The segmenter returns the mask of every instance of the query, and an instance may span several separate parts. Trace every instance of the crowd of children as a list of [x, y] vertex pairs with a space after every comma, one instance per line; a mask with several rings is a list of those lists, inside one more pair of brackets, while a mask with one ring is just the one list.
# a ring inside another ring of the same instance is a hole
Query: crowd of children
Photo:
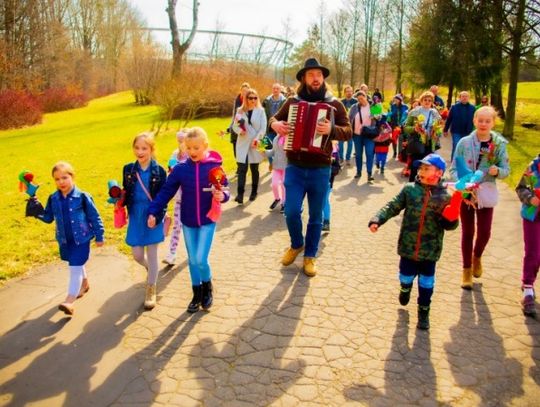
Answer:
[[[459, 141], [447, 176], [445, 160], [438, 154], [442, 116], [434, 104], [435, 94], [423, 92], [416, 108], [408, 110], [402, 95], [396, 95], [387, 114], [383, 110], [380, 97], [375, 95], [369, 104], [367, 89], [356, 93], [358, 104], [351, 102], [349, 114], [357, 148], [357, 179], [362, 171], [362, 156], [365, 148], [368, 183], [373, 180], [371, 166], [373, 161], [383, 176], [390, 147], [393, 146], [393, 157], [404, 161], [409, 172], [409, 181], [395, 197], [371, 218], [368, 227], [373, 232], [393, 217], [404, 211], [398, 243], [400, 288], [398, 298], [401, 305], [408, 305], [414, 280], [418, 275], [418, 329], [429, 329], [429, 310], [434, 289], [436, 264], [441, 254], [444, 231], [456, 229], [461, 222], [462, 288], [473, 289], [473, 278], [480, 278], [483, 272], [482, 257], [490, 238], [494, 209], [498, 201], [497, 180], [508, 176], [510, 170], [505, 139], [493, 130], [497, 112], [490, 106], [480, 107], [474, 114], [474, 131]], [[218, 153], [209, 149], [208, 137], [202, 128], [183, 129], [176, 135], [178, 146], [169, 161], [169, 175], [155, 160], [155, 141], [152, 133], [141, 133], [134, 138], [132, 145], [135, 161], [124, 166], [122, 204], [129, 214], [125, 241], [131, 247], [133, 259], [145, 268], [147, 274], [144, 307], [149, 310], [156, 306], [158, 271], [158, 245], [165, 240], [165, 224], [167, 203], [174, 198], [173, 227], [165, 262], [174, 266], [181, 232], [185, 244], [193, 294], [186, 311], [208, 310], [213, 304], [212, 271], [208, 260], [221, 204], [229, 199], [226, 177], [214, 175], [221, 172], [222, 158]], [[69, 163], [58, 162], [51, 171], [58, 190], [48, 197], [46, 207], [35, 217], [47, 223], [55, 221], [61, 259], [68, 262], [70, 274], [66, 298], [58, 308], [68, 315], [74, 314], [74, 302], [90, 289], [84, 264], [88, 261], [92, 238], [100, 247], [104, 240], [104, 227], [91, 196], [76, 187], [74, 170]], [[284, 148], [285, 135], [275, 135], [272, 143], [263, 152], [258, 145], [264, 135], [265, 119], [256, 119], [260, 109], [255, 90], [247, 89], [244, 103], [239, 110], [246, 117], [233, 123], [233, 128], [239, 136], [237, 147], [241, 150], [241, 136], [249, 135], [245, 150], [237, 154], [244, 183], [248, 165], [258, 164], [262, 157], [272, 158], [272, 190], [274, 199], [269, 209], [284, 211], [286, 203], [285, 175], [287, 164]], [[540, 154], [525, 171], [516, 190], [522, 203], [523, 233], [525, 244], [522, 275], [522, 308], [525, 315], [536, 316], [534, 285], [540, 264]], [[332, 168], [323, 213], [323, 232], [330, 232], [330, 198], [334, 178], [350, 155], [340, 150], [336, 141], [332, 155]], [[254, 176], [250, 199], [257, 196], [258, 169], [252, 168]], [[362, 130], [363, 126], [375, 126], [378, 131], [374, 137]], [[463, 181], [478, 171], [481, 175], [473, 184]], [[462, 180], [466, 187], [449, 192], [448, 185], [458, 185]], [[242, 184], [236, 200], [241, 203], [244, 191]], [[253, 126], [253, 131], [241, 130], [243, 126]]]

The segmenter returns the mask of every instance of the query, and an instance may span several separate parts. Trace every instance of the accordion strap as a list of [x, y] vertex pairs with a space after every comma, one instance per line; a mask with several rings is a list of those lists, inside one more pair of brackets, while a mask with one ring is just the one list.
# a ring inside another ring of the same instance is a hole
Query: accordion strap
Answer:
[[[329, 119], [331, 123], [331, 132], [334, 130], [335, 126], [335, 112], [336, 108], [333, 106], [328, 104], [329, 108], [330, 106]], [[325, 150], [328, 143], [331, 139], [331, 134], [328, 134], [324, 143], [323, 148]]]

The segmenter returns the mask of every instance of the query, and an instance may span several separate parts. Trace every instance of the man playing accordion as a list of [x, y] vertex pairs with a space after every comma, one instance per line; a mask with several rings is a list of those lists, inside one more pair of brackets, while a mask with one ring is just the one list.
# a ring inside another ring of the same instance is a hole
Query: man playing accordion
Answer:
[[[329, 117], [321, 119], [320, 115], [315, 115], [311, 128], [315, 128], [315, 138], [322, 137], [317, 144], [322, 148], [314, 149], [305, 145], [300, 149], [290, 149], [286, 152], [288, 163], [285, 173], [285, 181], [286, 197], [285, 214], [287, 226], [292, 243], [282, 258], [282, 264], [286, 266], [292, 264], [300, 253], [304, 251], [303, 271], [309, 278], [316, 275], [315, 261], [322, 231], [322, 213], [331, 173], [332, 140], [347, 141], [351, 139], [352, 132], [346, 110], [342, 103], [327, 90], [325, 79], [330, 73], [328, 69], [320, 64], [315, 58], [310, 58], [305, 61], [304, 67], [298, 71], [296, 77], [300, 84], [297, 90], [297, 95], [289, 98], [275, 115], [269, 121], [271, 127], [276, 133], [285, 135], [289, 138], [297, 135], [291, 124], [287, 122], [291, 106], [303, 101], [312, 103], [321, 102], [328, 104]], [[301, 215], [303, 199], [307, 195], [309, 218], [306, 233], [304, 239]], [[310, 136], [304, 139], [310, 140]]]

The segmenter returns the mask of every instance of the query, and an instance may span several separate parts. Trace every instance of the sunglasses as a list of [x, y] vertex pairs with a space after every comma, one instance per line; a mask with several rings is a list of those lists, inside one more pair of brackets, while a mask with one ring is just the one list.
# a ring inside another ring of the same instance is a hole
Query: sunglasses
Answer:
[[259, 98], [256, 96], [250, 96], [246, 99], [251, 100], [256, 100]]

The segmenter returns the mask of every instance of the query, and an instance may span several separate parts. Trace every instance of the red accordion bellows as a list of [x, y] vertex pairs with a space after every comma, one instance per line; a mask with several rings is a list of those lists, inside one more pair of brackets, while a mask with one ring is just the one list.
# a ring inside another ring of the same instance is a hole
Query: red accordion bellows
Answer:
[[325, 146], [328, 141], [329, 137], [323, 135], [316, 132], [317, 122], [332, 118], [334, 109], [331, 105], [322, 102], [312, 103], [304, 101], [296, 103], [292, 103], [289, 107], [288, 121], [290, 129], [285, 142], [284, 149], [287, 151], [300, 152], [325, 153]]

